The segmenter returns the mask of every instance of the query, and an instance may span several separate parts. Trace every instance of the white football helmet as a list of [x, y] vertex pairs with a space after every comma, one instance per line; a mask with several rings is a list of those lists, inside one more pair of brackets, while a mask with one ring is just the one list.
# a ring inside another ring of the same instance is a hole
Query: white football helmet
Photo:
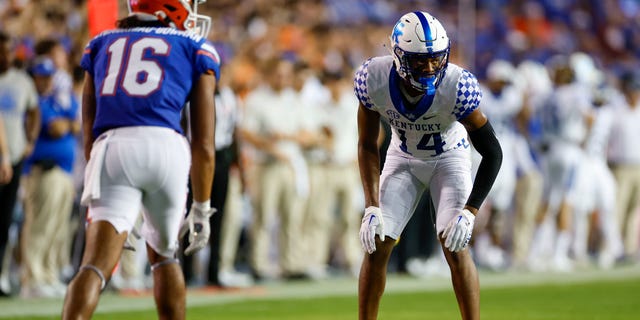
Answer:
[[[434, 94], [437, 87], [444, 76], [448, 63], [450, 47], [450, 41], [442, 24], [436, 18], [425, 12], [418, 11], [404, 14], [394, 26], [390, 39], [395, 66], [398, 74], [415, 88], [430, 95]], [[433, 65], [427, 70], [426, 65]]]
[[496, 59], [491, 61], [487, 67], [486, 76], [488, 80], [498, 81], [511, 82], [515, 74], [515, 69], [513, 65], [508, 61], [500, 59]]
[[592, 87], [596, 87], [603, 83], [605, 79], [605, 75], [597, 66], [593, 58], [589, 55], [583, 52], [574, 52], [569, 57], [569, 62], [576, 75], [576, 79], [579, 83], [583, 83]]
[[204, 15], [199, 15], [197, 9], [198, 5], [205, 2], [206, 0], [128, 0], [127, 2], [129, 13], [152, 17], [154, 17], [169, 26], [181, 30], [185, 30], [195, 32], [204, 37], [208, 35], [211, 25], [211, 18]]

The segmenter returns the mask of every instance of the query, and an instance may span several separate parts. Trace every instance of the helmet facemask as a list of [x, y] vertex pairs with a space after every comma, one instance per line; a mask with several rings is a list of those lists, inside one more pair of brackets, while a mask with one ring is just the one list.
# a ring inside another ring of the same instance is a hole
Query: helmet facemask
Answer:
[[147, 0], [129, 0], [127, 2], [130, 15], [135, 14], [146, 20], [154, 17], [164, 24], [175, 29], [194, 32], [206, 38], [211, 28], [211, 21], [210, 17], [203, 15], [199, 15], [197, 10], [198, 4], [204, 3], [207, 0], [167, 0], [163, 1]]
[[190, 30], [206, 38], [209, 33], [211, 26], [211, 19], [209, 16], [203, 15], [198, 14], [198, 5], [205, 2], [207, 0], [188, 1], [192, 3], [192, 12], [189, 17], [185, 23], [186, 24], [185, 29]]
[[416, 89], [424, 92], [429, 95], [434, 95], [437, 87], [444, 76], [445, 70], [448, 64], [449, 48], [444, 51], [435, 53], [419, 53], [407, 52], [396, 46], [393, 53], [397, 64], [396, 68], [399, 75]]

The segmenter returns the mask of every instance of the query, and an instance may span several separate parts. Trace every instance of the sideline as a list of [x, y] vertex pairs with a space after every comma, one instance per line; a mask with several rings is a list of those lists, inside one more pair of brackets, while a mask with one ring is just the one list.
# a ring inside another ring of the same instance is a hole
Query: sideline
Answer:
[[[228, 303], [251, 300], [296, 299], [304, 299], [316, 297], [341, 296], [355, 296], [357, 292], [357, 280], [352, 278], [332, 278], [320, 281], [274, 282], [245, 289], [218, 289], [206, 288], [188, 289], [187, 307]], [[494, 288], [565, 283], [586, 283], [590, 282], [640, 279], [640, 266], [622, 266], [609, 270], [590, 269], [574, 271], [570, 273], [491, 272], [480, 271], [481, 288]], [[34, 316], [55, 316], [61, 313], [63, 299], [28, 299], [12, 298], [10, 299], [0, 299], [0, 319]], [[156, 308], [150, 292], [135, 295], [127, 294], [105, 293], [101, 298], [96, 313], [150, 310]], [[387, 279], [386, 292], [406, 292], [451, 290], [450, 277], [439, 277], [419, 278], [392, 274]]]

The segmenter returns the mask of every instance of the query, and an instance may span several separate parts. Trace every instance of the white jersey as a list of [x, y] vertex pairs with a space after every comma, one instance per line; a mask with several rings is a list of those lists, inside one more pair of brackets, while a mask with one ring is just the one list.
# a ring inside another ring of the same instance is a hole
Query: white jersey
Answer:
[[490, 120], [493, 127], [498, 137], [502, 137], [506, 135], [511, 135], [515, 134], [515, 127], [514, 120], [523, 107], [523, 95], [520, 90], [513, 86], [507, 86], [499, 93], [495, 94], [481, 84], [481, 90], [483, 94], [481, 106], [483, 111]]
[[610, 106], [603, 106], [594, 110], [594, 121], [591, 126], [590, 130], [585, 143], [585, 149], [586, 155], [606, 162], [607, 150], [614, 120], [614, 113]]
[[[498, 138], [503, 152], [503, 159], [501, 168], [488, 195], [488, 200], [491, 201], [493, 208], [503, 211], [508, 210], [513, 200], [516, 185], [518, 160], [517, 145], [519, 135], [515, 129], [514, 119], [523, 107], [522, 92], [514, 86], [508, 86], [498, 93], [494, 93], [486, 87], [481, 85], [483, 96], [480, 105], [483, 111], [491, 122]], [[480, 154], [474, 153], [474, 171], [476, 171], [481, 159]]]
[[630, 106], [626, 100], [617, 101], [618, 105], [615, 110], [614, 121], [611, 134], [613, 138], [609, 140], [608, 161], [617, 165], [635, 165], [640, 164], [640, 150], [637, 139], [640, 135], [640, 126], [637, 125], [640, 123], [640, 103], [634, 107]]
[[429, 159], [439, 156], [444, 152], [459, 148], [468, 148], [469, 144], [465, 128], [458, 120], [463, 119], [477, 108], [480, 102], [482, 94], [476, 78], [473, 74], [454, 64], [449, 63], [444, 76], [434, 96], [424, 95], [414, 108], [407, 108], [405, 99], [399, 89], [401, 79], [398, 75], [393, 65], [393, 59], [390, 55], [369, 59], [357, 70], [354, 81], [355, 92], [357, 97], [364, 106], [381, 114], [390, 124], [392, 132], [392, 137], [389, 150], [393, 150], [410, 158]]
[[591, 109], [591, 97], [585, 87], [577, 83], [573, 83], [556, 88], [548, 100], [544, 108], [543, 123], [546, 139], [551, 143], [562, 142], [576, 144], [581, 144], [586, 137], [587, 131], [586, 115]]

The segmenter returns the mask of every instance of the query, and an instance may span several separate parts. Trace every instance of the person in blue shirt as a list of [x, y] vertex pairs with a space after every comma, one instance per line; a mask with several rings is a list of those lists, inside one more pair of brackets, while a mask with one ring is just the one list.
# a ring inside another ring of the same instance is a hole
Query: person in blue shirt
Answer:
[[[62, 319], [87, 319], [92, 316], [100, 296], [120, 257], [127, 237], [142, 211], [144, 220], [138, 234], [145, 240], [154, 281], [154, 296], [159, 319], [185, 319], [186, 289], [183, 275], [176, 256], [180, 234], [189, 233], [189, 245], [184, 252], [188, 256], [208, 244], [210, 231], [209, 218], [215, 211], [209, 204], [215, 164], [214, 130], [215, 116], [214, 92], [219, 75], [220, 63], [219, 55], [205, 37], [210, 25], [210, 18], [196, 14], [199, 1], [171, 0], [132, 0], [128, 2], [130, 15], [118, 22], [116, 29], [106, 31], [93, 38], [86, 47], [81, 62], [85, 75], [82, 110], [85, 156], [88, 160], [81, 203], [89, 207], [84, 254], [79, 270], [69, 285], [62, 313]], [[184, 216], [190, 174], [194, 201], [188, 214]], [[189, 132], [181, 128], [181, 117], [188, 102]], [[184, 135], [190, 135], [190, 143]]]
[[23, 169], [25, 185], [25, 192], [23, 234], [24, 243], [22, 250], [24, 274], [22, 278], [21, 297], [49, 297], [62, 296], [65, 288], [59, 277], [62, 268], [68, 264], [69, 252], [65, 253], [71, 238], [70, 221], [75, 191], [71, 174], [76, 150], [76, 135], [80, 129], [80, 123], [78, 119], [78, 102], [73, 98], [64, 107], [55, 97], [53, 76], [56, 70], [52, 60], [48, 58], [37, 58], [29, 70], [33, 78], [38, 95], [41, 121], [40, 133], [35, 142], [33, 152], [25, 161]]

